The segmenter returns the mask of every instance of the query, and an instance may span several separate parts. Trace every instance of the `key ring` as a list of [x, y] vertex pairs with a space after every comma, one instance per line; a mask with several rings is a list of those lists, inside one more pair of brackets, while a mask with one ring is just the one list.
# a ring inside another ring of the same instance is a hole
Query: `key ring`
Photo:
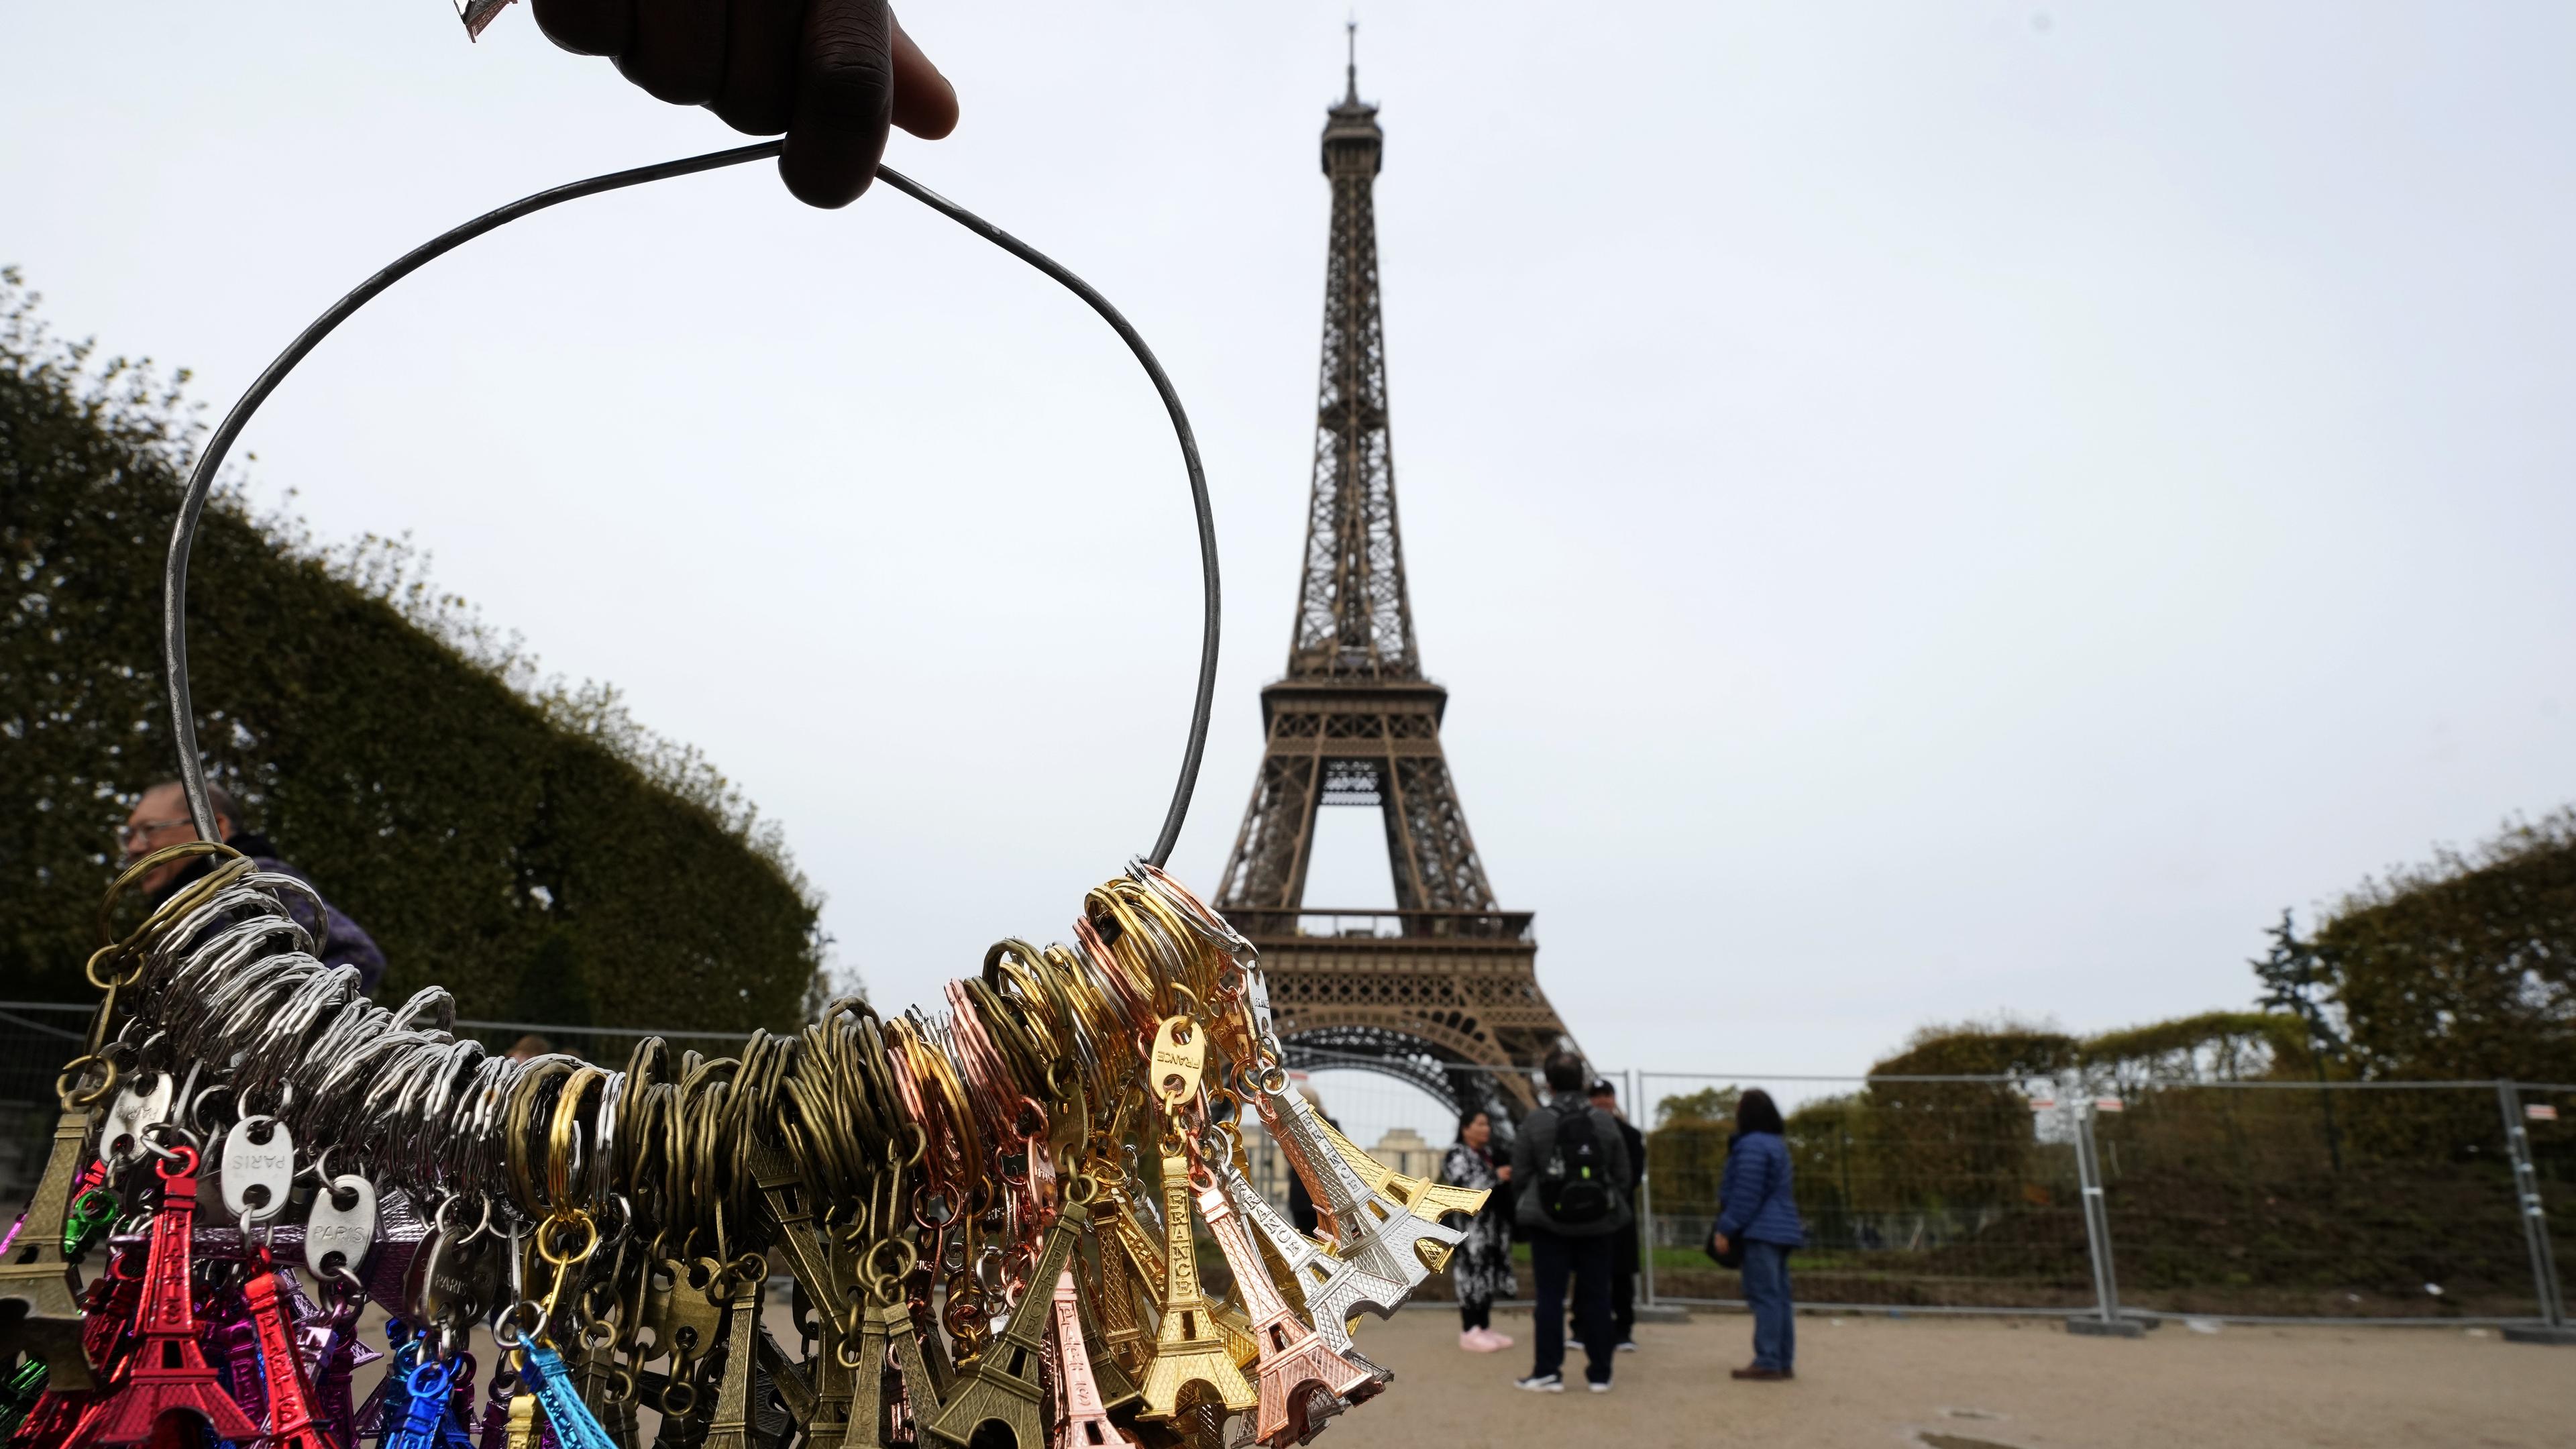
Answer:
[[[200, 517], [228, 451], [269, 396], [322, 341], [357, 310], [429, 261], [522, 217], [583, 197], [779, 156], [785, 143], [775, 140], [588, 178], [538, 192], [484, 213], [414, 248], [360, 284], [304, 329], [261, 373], [213, 431], [190, 474], [173, 529], [163, 580], [163, 658], [181, 785], [199, 835], [210, 842], [216, 835], [187, 666], [185, 603], [189, 560]], [[1219, 568], [1211, 506], [1195, 436], [1173, 385], [1145, 341], [1111, 303], [1081, 278], [1027, 244], [891, 168], [879, 167], [876, 177], [1039, 270], [1079, 297], [1118, 333], [1151, 379], [1169, 415], [1187, 472], [1202, 564], [1203, 625], [1193, 709], [1178, 780], [1155, 844], [1146, 857], [1156, 867], [1166, 862], [1176, 842], [1195, 787], [1211, 719], [1221, 623]]]

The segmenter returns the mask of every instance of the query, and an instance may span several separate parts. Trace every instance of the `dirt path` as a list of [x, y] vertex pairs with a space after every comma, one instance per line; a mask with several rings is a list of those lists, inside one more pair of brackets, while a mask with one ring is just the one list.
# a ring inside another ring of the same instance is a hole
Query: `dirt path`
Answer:
[[1737, 1383], [1726, 1371], [1749, 1360], [1749, 1320], [1738, 1314], [1706, 1314], [1685, 1325], [1641, 1325], [1639, 1354], [1620, 1355], [1612, 1394], [1530, 1395], [1509, 1387], [1529, 1367], [1530, 1317], [1498, 1311], [1495, 1327], [1519, 1343], [1491, 1356], [1461, 1353], [1451, 1315], [1415, 1310], [1361, 1331], [1362, 1351], [1399, 1374], [1389, 1394], [1334, 1424], [1320, 1444], [1514, 1448], [1654, 1449], [1658, 1446], [1914, 1446], [1919, 1449], [2153, 1449], [2294, 1446], [2561, 1449], [2576, 1442], [2576, 1349], [2517, 1345], [2459, 1330], [2227, 1327], [2213, 1336], [2171, 1324], [2139, 1341], [2072, 1337], [2052, 1321], [1800, 1316], [1796, 1383]]

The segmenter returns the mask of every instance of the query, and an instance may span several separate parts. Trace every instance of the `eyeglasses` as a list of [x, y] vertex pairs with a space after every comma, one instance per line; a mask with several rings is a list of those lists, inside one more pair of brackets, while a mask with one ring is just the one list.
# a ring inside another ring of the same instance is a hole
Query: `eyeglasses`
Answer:
[[140, 839], [147, 838], [176, 826], [194, 826], [191, 817], [177, 817], [155, 820], [130, 822], [119, 831], [120, 843], [130, 846]]

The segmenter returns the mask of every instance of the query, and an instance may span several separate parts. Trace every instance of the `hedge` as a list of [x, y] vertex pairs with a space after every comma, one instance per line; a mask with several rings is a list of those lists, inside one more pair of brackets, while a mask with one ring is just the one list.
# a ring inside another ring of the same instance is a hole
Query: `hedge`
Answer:
[[[380, 996], [442, 983], [469, 1016], [728, 1030], [796, 1021], [819, 979], [818, 904], [776, 838], [701, 757], [634, 726], [610, 691], [542, 686], [531, 661], [493, 638], [458, 601], [432, 591], [400, 544], [320, 551], [293, 521], [251, 516], [235, 479], [210, 506], [193, 556], [190, 607], [192, 674], [209, 765], [255, 826], [380, 941], [390, 965]], [[116, 866], [116, 830], [142, 787], [175, 772], [158, 664], [160, 562], [198, 424], [175, 383], [47, 337], [16, 274], [0, 271], [0, 545], [12, 590], [0, 607], [0, 996], [76, 1000], [92, 995], [81, 977], [99, 895]]]

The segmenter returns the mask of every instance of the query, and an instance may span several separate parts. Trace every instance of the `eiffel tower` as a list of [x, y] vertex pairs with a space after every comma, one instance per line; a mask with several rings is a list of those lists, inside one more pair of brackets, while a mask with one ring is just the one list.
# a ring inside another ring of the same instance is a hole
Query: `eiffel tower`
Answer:
[[[1568, 1034], [1537, 982], [1530, 913], [1500, 910], [1467, 825], [1440, 742], [1448, 691], [1422, 674], [1409, 602], [1395, 500], [1372, 198], [1384, 143], [1375, 108], [1357, 98], [1354, 54], [1344, 99], [1328, 112], [1321, 157], [1333, 191], [1316, 442], [1303, 579], [1286, 675], [1261, 691], [1267, 750], [1219, 889], [1219, 909], [1261, 949], [1277, 1023], [1294, 1065], [1358, 1065], [1400, 1076], [1464, 1107], [1531, 1105], [1530, 1073]], [[1337, 805], [1380, 807], [1397, 902], [1395, 910], [1309, 910], [1303, 901], [1318, 810]]]

